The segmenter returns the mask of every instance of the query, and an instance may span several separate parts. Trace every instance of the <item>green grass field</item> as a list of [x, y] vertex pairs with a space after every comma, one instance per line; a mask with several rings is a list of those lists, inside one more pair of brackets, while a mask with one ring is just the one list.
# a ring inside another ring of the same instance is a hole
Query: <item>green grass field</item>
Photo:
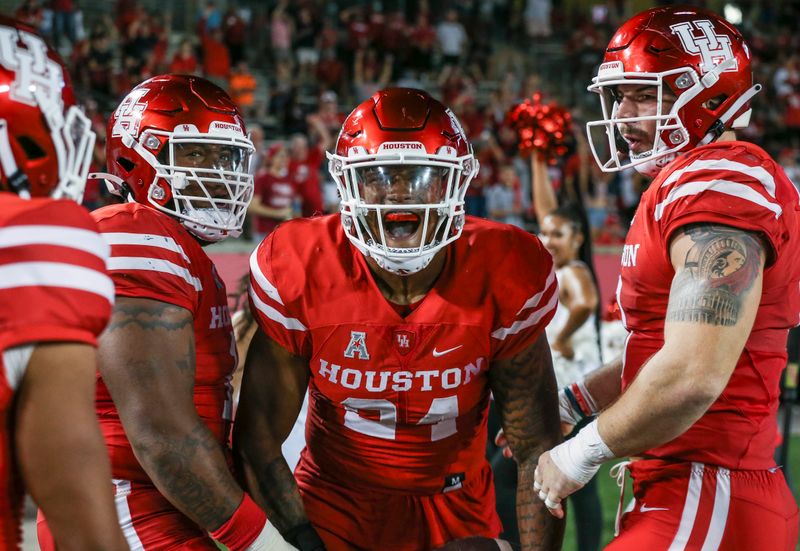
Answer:
[[[604, 466], [598, 474], [599, 478], [600, 497], [603, 505], [604, 521], [603, 540], [605, 546], [613, 537], [615, 515], [619, 497], [619, 490], [614, 479], [609, 474], [609, 470], [613, 463]], [[790, 445], [790, 456], [788, 469], [793, 486], [796, 499], [800, 500], [800, 436], [794, 435]], [[570, 518], [565, 536], [563, 551], [579, 551], [576, 544], [574, 520]], [[628, 476], [628, 486], [626, 490], [626, 503], [632, 495], [630, 484], [630, 479]], [[796, 549], [800, 551], [800, 544]]]

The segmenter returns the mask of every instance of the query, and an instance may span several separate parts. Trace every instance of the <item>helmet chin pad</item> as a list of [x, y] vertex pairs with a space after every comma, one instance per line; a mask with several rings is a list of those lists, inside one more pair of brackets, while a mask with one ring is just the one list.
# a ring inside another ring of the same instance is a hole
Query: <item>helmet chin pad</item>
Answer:
[[369, 255], [373, 258], [380, 268], [396, 275], [405, 276], [411, 275], [419, 272], [426, 268], [431, 262], [435, 256], [437, 251], [432, 252], [411, 258], [395, 259], [373, 252]]

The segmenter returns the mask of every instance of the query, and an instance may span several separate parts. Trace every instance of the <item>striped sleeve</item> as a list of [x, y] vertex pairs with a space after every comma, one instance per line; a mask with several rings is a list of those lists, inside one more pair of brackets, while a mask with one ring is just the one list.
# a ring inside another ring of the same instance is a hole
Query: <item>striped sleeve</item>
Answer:
[[507, 263], [514, 272], [506, 274], [506, 281], [511, 281], [514, 288], [504, 294], [498, 302], [500, 306], [500, 314], [497, 325], [491, 333], [491, 341], [494, 359], [504, 359], [512, 357], [535, 342], [555, 314], [558, 302], [558, 285], [554, 269], [552, 258], [537, 239], [531, 236], [532, 245], [516, 248], [516, 254], [511, 254], [516, 261]]
[[[307, 358], [310, 354], [309, 330], [300, 313], [293, 311], [297, 302], [293, 300], [286, 300], [279, 288], [282, 281], [273, 270], [273, 252], [275, 232], [272, 232], [250, 256], [250, 306], [261, 328], [274, 340], [294, 355]], [[291, 275], [281, 274], [284, 278]]]
[[732, 158], [698, 158], [678, 168], [666, 177], [657, 191], [657, 201], [653, 213], [654, 220], [662, 226], [662, 234], [667, 242], [673, 233], [681, 227], [692, 223], [718, 223], [760, 233], [766, 237], [775, 251], [779, 250], [785, 238], [782, 225], [783, 207], [778, 188], [779, 175], [773, 161], [749, 155], [728, 155]]
[[120, 215], [100, 219], [99, 224], [103, 237], [111, 248], [108, 270], [114, 281], [117, 295], [135, 298], [147, 298], [175, 305], [195, 313], [199, 302], [199, 293], [203, 288], [202, 282], [195, 272], [191, 260], [186, 251], [188, 243], [180, 244], [182, 233], [170, 231], [168, 225], [147, 219], [161, 214], [157, 213], [142, 213], [135, 217]]
[[29, 206], [21, 207], [13, 218], [0, 224], [0, 302], [3, 306], [0, 316], [0, 349], [36, 342], [51, 341], [81, 342], [95, 345], [96, 338], [108, 322], [114, 298], [114, 286], [105, 269], [110, 249], [101, 237], [87, 212], [77, 205], [65, 201], [31, 201]]

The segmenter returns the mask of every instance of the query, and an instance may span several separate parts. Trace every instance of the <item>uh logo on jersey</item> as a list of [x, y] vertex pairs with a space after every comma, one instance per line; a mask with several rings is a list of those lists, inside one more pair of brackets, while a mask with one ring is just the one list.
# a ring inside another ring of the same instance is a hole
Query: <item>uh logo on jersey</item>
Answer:
[[[700, 70], [704, 73], [708, 72], [720, 63], [728, 59], [735, 59], [731, 47], [730, 37], [716, 34], [713, 23], [709, 20], [697, 20], [679, 23], [670, 27], [673, 33], [677, 35], [685, 51], [690, 54], [701, 56]], [[738, 72], [738, 62], [731, 67], [724, 72]]]

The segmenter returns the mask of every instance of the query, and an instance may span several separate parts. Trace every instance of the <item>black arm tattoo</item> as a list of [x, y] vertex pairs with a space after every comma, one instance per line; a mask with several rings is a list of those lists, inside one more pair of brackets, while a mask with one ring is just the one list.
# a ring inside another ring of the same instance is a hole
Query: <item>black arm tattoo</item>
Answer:
[[193, 401], [196, 361], [193, 315], [185, 309], [154, 300], [119, 298], [114, 308], [111, 322], [100, 342], [100, 368], [103, 379], [111, 394], [136, 457], [160, 492], [177, 508], [206, 530], [214, 530], [228, 520], [240, 503], [242, 492], [231, 473], [225, 458], [223, 446], [197, 414]]
[[[136, 453], [161, 492], [179, 509], [201, 526], [210, 531], [220, 526], [229, 519], [238, 506], [241, 491], [225, 462], [220, 444], [205, 424], [200, 419], [189, 433], [178, 437], [143, 441], [136, 449]], [[214, 466], [201, 464], [216, 455], [218, 460]]]
[[267, 514], [271, 521], [282, 534], [293, 528], [309, 521], [294, 476], [285, 459], [281, 456], [265, 465], [262, 469], [262, 473], [258, 478], [258, 483], [261, 493], [266, 499]]
[[550, 514], [533, 489], [534, 472], [539, 455], [559, 443], [561, 439], [557, 389], [549, 348], [546, 338], [543, 334], [533, 345], [509, 360], [493, 363], [489, 373], [492, 392], [502, 419], [503, 428], [518, 465], [517, 512], [522, 548], [526, 550], [557, 550], [561, 548], [564, 526], [564, 521], [557, 519]]
[[751, 233], [726, 226], [707, 224], [689, 225], [681, 231], [694, 241], [686, 255], [684, 266], [676, 275], [671, 286], [669, 306], [666, 317], [666, 321], [692, 322], [723, 326], [735, 326], [739, 319], [741, 307], [748, 292], [757, 278], [764, 253], [764, 247], [760, 240]]
[[193, 317], [184, 315], [189, 312], [183, 308], [174, 305], [153, 300], [147, 302], [147, 307], [143, 307], [134, 301], [121, 299], [118, 298], [117, 302], [114, 306], [110, 322], [105, 333], [111, 333], [133, 324], [144, 330], [155, 330], [162, 329], [170, 331], [180, 330], [193, 323]]

